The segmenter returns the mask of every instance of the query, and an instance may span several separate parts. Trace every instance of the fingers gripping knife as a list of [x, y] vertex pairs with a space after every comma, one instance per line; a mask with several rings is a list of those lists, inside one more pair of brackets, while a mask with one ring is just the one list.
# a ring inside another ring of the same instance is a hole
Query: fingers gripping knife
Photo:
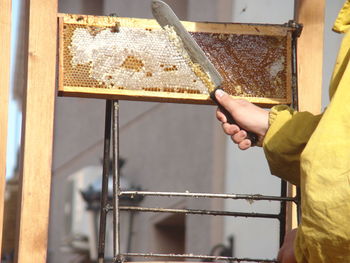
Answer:
[[[231, 115], [223, 106], [219, 104], [215, 97], [215, 91], [221, 87], [223, 80], [220, 74], [216, 69], [196, 42], [183, 26], [178, 18], [171, 8], [165, 3], [159, 0], [152, 0], [152, 11], [155, 18], [162, 28], [167, 26], [172, 27], [178, 36], [182, 41], [185, 48], [192, 61], [199, 64], [202, 68], [209, 76], [214, 85], [213, 89], [209, 91], [211, 99], [217, 104], [221, 112], [225, 114], [228, 123], [232, 124], [236, 124], [236, 123]], [[258, 141], [257, 135], [251, 132], [247, 131], [247, 137], [251, 142], [252, 145], [256, 145]]]

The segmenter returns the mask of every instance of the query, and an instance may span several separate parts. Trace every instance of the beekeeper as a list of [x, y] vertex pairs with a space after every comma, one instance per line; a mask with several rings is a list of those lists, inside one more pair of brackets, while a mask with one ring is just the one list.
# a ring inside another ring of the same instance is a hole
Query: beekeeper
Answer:
[[[280, 177], [300, 187], [301, 191], [301, 204], [302, 214], [301, 223], [297, 229], [286, 235], [285, 241], [278, 255], [279, 262], [284, 263], [296, 262], [301, 263], [345, 263], [350, 262], [350, 64], [350, 0], [347, 0], [335, 22], [334, 31], [345, 34], [339, 53], [330, 85], [330, 103], [324, 113], [316, 116], [306, 112], [297, 112], [286, 106], [275, 106], [269, 112], [246, 101], [233, 99], [221, 90], [216, 91], [217, 100], [227, 109], [242, 128], [256, 133], [259, 137], [259, 143], [263, 148], [272, 174]], [[218, 108], [217, 117], [222, 123], [224, 132], [230, 136], [240, 149], [248, 149], [252, 143], [246, 138], [246, 132], [235, 125], [228, 124], [225, 117]]]

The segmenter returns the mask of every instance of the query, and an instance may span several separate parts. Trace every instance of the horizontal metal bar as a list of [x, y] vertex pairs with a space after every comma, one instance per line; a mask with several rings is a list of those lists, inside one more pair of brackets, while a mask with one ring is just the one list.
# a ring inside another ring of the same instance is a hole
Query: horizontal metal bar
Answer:
[[120, 258], [126, 257], [124, 258], [133, 257], [137, 257], [156, 258], [161, 257], [161, 258], [165, 257], [168, 258], [181, 259], [185, 258], [192, 259], [200, 259], [218, 261], [242, 262], [258, 262], [263, 263], [272, 262], [276, 263], [278, 262], [274, 259], [263, 259], [241, 258], [232, 257], [216, 256], [200, 255], [188, 254], [165, 254], [145, 253], [122, 253], [124, 254], [119, 254], [118, 257]]
[[260, 201], [264, 200], [265, 201], [296, 202], [296, 198], [290, 197], [268, 196], [261, 195], [257, 194], [217, 194], [201, 193], [179, 192], [161, 192], [141, 191], [121, 191], [119, 196], [128, 196], [132, 198], [138, 196], [154, 196], [177, 197], [182, 197], [205, 198], [212, 198], [235, 199], [242, 199], [256, 201]]
[[193, 214], [204, 215], [225, 216], [243, 217], [262, 218], [267, 218], [280, 219], [281, 216], [278, 214], [256, 213], [237, 212], [223, 211], [208, 210], [192, 209], [177, 209], [155, 208], [151, 208], [128, 206], [120, 206], [119, 209], [122, 210], [127, 211], [148, 212], [170, 213], [176, 213]]

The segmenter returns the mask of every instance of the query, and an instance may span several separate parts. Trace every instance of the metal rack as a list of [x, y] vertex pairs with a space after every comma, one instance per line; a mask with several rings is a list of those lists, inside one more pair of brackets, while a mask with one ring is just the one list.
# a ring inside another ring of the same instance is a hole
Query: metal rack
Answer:
[[[281, 196], [268, 196], [253, 194], [218, 194], [202, 193], [180, 192], [162, 192], [140, 191], [122, 191], [120, 188], [120, 174], [117, 162], [119, 158], [119, 105], [118, 101], [106, 100], [106, 107], [105, 130], [103, 169], [100, 224], [99, 230], [98, 263], [104, 263], [104, 257], [107, 213], [113, 212], [113, 248], [114, 262], [122, 262], [131, 257], [153, 258], [192, 259], [238, 262], [277, 262], [273, 259], [262, 259], [242, 258], [218, 256], [186, 254], [168, 254], [146, 253], [121, 253], [120, 248], [120, 211], [130, 211], [160, 213], [170, 213], [185, 214], [225, 216], [253, 218], [265, 218], [278, 220], [280, 224], [279, 230], [280, 234], [280, 244], [282, 244], [285, 235], [286, 217], [286, 202], [298, 202], [296, 197], [287, 197], [287, 182], [281, 181]], [[148, 196], [167, 197], [202, 198], [212, 198], [238, 200], [257, 201], [275, 201], [281, 203], [279, 214], [267, 213], [251, 213], [226, 211], [191, 209], [177, 209], [155, 208], [149, 208], [137, 206], [121, 206], [119, 202], [122, 197], [130, 197], [134, 198]], [[113, 198], [112, 202], [108, 202], [108, 181], [110, 166], [112, 164], [113, 176]], [[112, 156], [112, 163], [109, 161]]]
[[[274, 219], [279, 221], [279, 242], [281, 246], [285, 237], [286, 219], [286, 212], [287, 202], [294, 202], [297, 206], [299, 213], [299, 195], [292, 197], [287, 197], [287, 182], [281, 181], [281, 196], [269, 196], [254, 194], [223, 194], [201, 193], [179, 192], [126, 191], [120, 190], [120, 173], [118, 165], [119, 153], [119, 101], [107, 100], [106, 103], [105, 129], [102, 188], [101, 209], [98, 249], [98, 263], [104, 263], [104, 255], [106, 231], [106, 225], [107, 213], [113, 212], [113, 262], [120, 263], [131, 257], [153, 258], [192, 259], [199, 259], [209, 261], [250, 262], [278, 262], [274, 259], [260, 259], [205, 255], [183, 254], [134, 253], [121, 253], [120, 246], [120, 211], [130, 211], [160, 213], [166, 213], [189, 214], [213, 216], [226, 216], [252, 218], [261, 218]], [[273, 201], [280, 202], [280, 210], [278, 214], [266, 213], [252, 213], [225, 211], [190, 209], [149, 208], [137, 206], [121, 206], [119, 202], [120, 198], [125, 197], [137, 198], [146, 196], [168, 197], [203, 198], [211, 198], [254, 201]], [[297, 92], [297, 65], [296, 42], [301, 33], [302, 26], [294, 21], [289, 21], [288, 26], [294, 28], [292, 39], [292, 92], [293, 98], [292, 107], [297, 108], [298, 103]], [[112, 157], [113, 183], [113, 200], [111, 204], [108, 200], [108, 179], [110, 168], [110, 157]], [[110, 152], [112, 147], [112, 155]]]

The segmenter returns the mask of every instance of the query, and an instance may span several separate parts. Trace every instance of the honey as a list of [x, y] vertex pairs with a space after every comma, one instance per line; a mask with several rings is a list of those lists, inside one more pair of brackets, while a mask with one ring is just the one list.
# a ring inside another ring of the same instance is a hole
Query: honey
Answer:
[[247, 97], [286, 98], [287, 75], [286, 68], [287, 57], [286, 38], [281, 36], [249, 35], [227, 34], [191, 33], [194, 38], [201, 47], [225, 80], [222, 87], [226, 91], [231, 95]]
[[[70, 23], [63, 23], [61, 38], [63, 45], [61, 50], [62, 54], [63, 86], [74, 87], [145, 91], [154, 92], [181, 93], [208, 95], [215, 87], [209, 76], [200, 65], [191, 60], [180, 39], [172, 28], [163, 29], [146, 26], [127, 26], [116, 18], [110, 18], [108, 23], [89, 23], [98, 18], [70, 15]], [[290, 61], [290, 56], [287, 50], [289, 39], [284, 35], [240, 34], [231, 33], [193, 32], [191, 34], [223, 77], [224, 81], [222, 88], [233, 96], [276, 99], [284, 100], [287, 96], [288, 78], [287, 71]]]
[[133, 56], [127, 56], [127, 57], [122, 64], [121, 67], [123, 67], [127, 69], [133, 70], [137, 72], [141, 71], [142, 67], [143, 69], [144, 63], [142, 61]]

